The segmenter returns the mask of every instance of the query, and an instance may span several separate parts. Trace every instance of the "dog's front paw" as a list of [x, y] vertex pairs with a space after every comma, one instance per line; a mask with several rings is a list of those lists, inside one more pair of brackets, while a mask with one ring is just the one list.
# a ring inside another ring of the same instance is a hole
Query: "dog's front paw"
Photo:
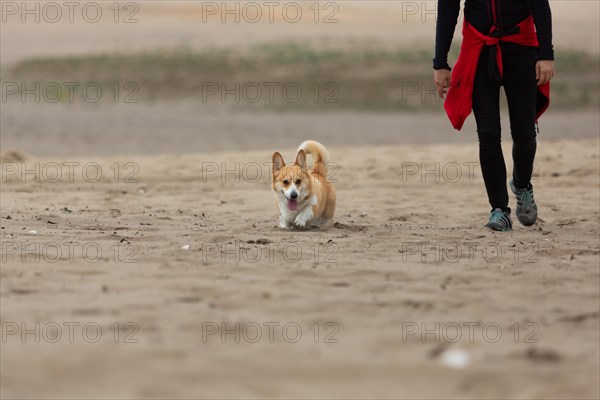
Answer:
[[289, 229], [291, 228], [291, 224], [285, 219], [286, 218], [280, 217], [279, 226], [280, 228], [285, 229]]
[[302, 214], [299, 214], [296, 218], [294, 222], [295, 222], [296, 226], [303, 228], [305, 227], [307, 223], [309, 218]]

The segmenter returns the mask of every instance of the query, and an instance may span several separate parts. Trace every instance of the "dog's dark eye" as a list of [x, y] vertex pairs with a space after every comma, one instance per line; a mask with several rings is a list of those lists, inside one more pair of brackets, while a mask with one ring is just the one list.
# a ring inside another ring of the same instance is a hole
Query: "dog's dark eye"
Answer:
[[289, 181], [287, 180], [285, 180], [284, 179], [283, 184], [287, 186], [288, 184], [289, 186]]
[[296, 185], [300, 185], [301, 184], [301, 180], [299, 179], [298, 178], [295, 182]]

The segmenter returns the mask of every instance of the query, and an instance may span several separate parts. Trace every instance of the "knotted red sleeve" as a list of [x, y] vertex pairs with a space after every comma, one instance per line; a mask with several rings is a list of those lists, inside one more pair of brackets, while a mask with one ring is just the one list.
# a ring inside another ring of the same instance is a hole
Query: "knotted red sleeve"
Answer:
[[[496, 60], [500, 73], [503, 73], [502, 53], [499, 45], [500, 41], [515, 43], [520, 45], [537, 47], [539, 45], [533, 17], [529, 17], [518, 24], [518, 33], [497, 37], [492, 36], [494, 29], [493, 27], [489, 35], [482, 34], [465, 20], [463, 27], [463, 39], [460, 54], [452, 74], [452, 79], [444, 105], [447, 114], [454, 128], [460, 130], [472, 110], [472, 97], [474, 80], [480, 55], [484, 45], [491, 46], [497, 46], [496, 53]], [[550, 82], [537, 87], [539, 93], [536, 108], [536, 121], [548, 109], [550, 98]]]

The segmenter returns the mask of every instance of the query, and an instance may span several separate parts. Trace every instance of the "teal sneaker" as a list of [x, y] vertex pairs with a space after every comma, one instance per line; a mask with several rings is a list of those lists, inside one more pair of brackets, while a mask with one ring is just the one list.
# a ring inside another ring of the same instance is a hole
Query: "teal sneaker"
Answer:
[[499, 208], [497, 208], [491, 212], [488, 223], [484, 226], [491, 229], [495, 231], [512, 231], [512, 221], [510, 217], [510, 212], [504, 212]]
[[516, 215], [519, 222], [525, 226], [531, 226], [536, 222], [538, 213], [537, 206], [534, 199], [533, 188], [530, 184], [528, 189], [517, 189], [514, 185], [513, 178], [510, 181], [510, 188], [515, 195], [517, 200]]

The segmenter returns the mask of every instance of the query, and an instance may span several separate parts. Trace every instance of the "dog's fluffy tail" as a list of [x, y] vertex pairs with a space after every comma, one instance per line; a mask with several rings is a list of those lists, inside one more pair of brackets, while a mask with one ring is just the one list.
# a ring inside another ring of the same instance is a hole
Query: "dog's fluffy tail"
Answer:
[[329, 154], [325, 146], [318, 142], [313, 140], [304, 141], [299, 147], [297, 151], [303, 150], [307, 154], [311, 154], [313, 157], [313, 161], [312, 170], [325, 178], [327, 175], [327, 169], [326, 165], [329, 161]]

